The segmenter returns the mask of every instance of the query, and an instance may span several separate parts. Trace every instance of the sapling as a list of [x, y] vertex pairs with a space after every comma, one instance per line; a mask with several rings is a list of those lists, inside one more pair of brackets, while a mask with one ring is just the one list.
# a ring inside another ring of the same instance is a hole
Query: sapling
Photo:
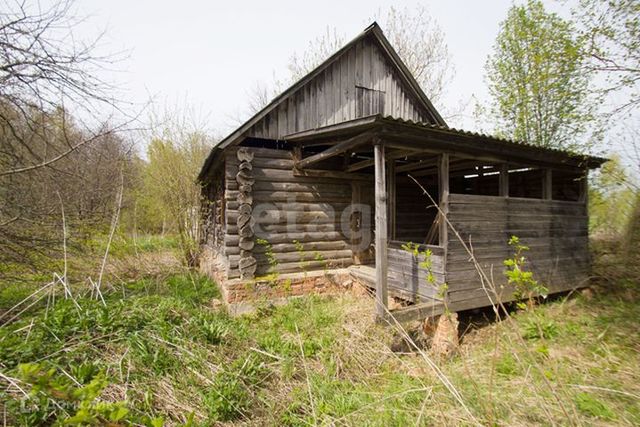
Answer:
[[[413, 255], [418, 261], [418, 266], [426, 271], [426, 281], [428, 286], [438, 289], [436, 295], [442, 300], [445, 306], [445, 313], [448, 313], [447, 300], [448, 285], [446, 283], [438, 284], [433, 270], [432, 250], [428, 248], [422, 251], [420, 249], [420, 245], [413, 242], [408, 242], [401, 245], [402, 249]], [[416, 295], [416, 301], [417, 303], [420, 295]]]
[[532, 309], [535, 303], [534, 296], [539, 295], [545, 297], [547, 296], [548, 290], [545, 286], [533, 278], [533, 272], [525, 270], [527, 261], [523, 254], [530, 249], [529, 247], [521, 243], [517, 236], [511, 236], [508, 243], [514, 250], [513, 256], [505, 260], [504, 265], [508, 268], [505, 272], [509, 284], [513, 284], [515, 287], [514, 297], [519, 300], [526, 300], [526, 304], [522, 302], [518, 302], [518, 307]]

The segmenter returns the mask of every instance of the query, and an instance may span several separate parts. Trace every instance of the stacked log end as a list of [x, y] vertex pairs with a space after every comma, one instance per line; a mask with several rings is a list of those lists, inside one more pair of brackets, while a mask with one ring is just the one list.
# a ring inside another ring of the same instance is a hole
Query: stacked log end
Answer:
[[255, 182], [252, 172], [253, 153], [246, 147], [242, 147], [237, 150], [237, 155], [239, 162], [238, 172], [236, 175], [236, 180], [239, 190], [237, 198], [239, 206], [238, 211], [237, 224], [239, 236], [240, 258], [238, 265], [241, 279], [254, 279], [258, 261], [253, 256], [252, 252], [254, 245], [254, 221], [252, 215], [252, 207], [253, 203], [252, 192], [252, 187]]

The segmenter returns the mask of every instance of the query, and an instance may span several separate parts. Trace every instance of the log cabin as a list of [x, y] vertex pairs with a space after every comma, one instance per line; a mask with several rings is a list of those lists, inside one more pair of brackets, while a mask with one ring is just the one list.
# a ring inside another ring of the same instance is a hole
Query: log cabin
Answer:
[[329, 292], [338, 285], [357, 281], [375, 291], [375, 313], [387, 317], [389, 297], [402, 302], [403, 308], [396, 310], [398, 317], [436, 316], [446, 309], [458, 312], [514, 299], [514, 289], [504, 274], [504, 260], [512, 256], [511, 236], [517, 236], [528, 247], [526, 268], [552, 293], [583, 286], [589, 274], [587, 195], [587, 171], [600, 166], [606, 159], [526, 144], [448, 127], [376, 23], [375, 23], [276, 98], [213, 148], [199, 175], [204, 198], [201, 268], [220, 284], [225, 302], [234, 314], [249, 310], [257, 300], [279, 301], [289, 297], [316, 292]]

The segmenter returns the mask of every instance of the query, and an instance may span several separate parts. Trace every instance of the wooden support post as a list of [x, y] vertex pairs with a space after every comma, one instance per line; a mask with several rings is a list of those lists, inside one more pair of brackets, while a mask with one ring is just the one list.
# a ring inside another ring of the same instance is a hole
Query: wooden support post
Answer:
[[387, 167], [388, 175], [387, 183], [388, 193], [388, 212], [389, 234], [389, 238], [393, 240], [395, 239], [396, 229], [396, 174], [395, 159], [388, 159], [388, 169]]
[[[439, 186], [439, 205], [440, 209], [444, 215], [448, 214], [449, 184], [449, 155], [445, 153], [440, 155], [438, 172]], [[448, 228], [445, 219], [441, 218], [439, 226], [439, 245], [445, 248], [445, 252], [448, 242]]]
[[552, 200], [552, 170], [550, 169], [544, 169], [543, 172], [543, 188], [542, 195], [544, 200]]
[[501, 167], [500, 172], [499, 191], [499, 195], [503, 197], [509, 197], [509, 164], [502, 164]]
[[375, 248], [376, 274], [376, 315], [380, 318], [384, 318], [387, 310], [388, 299], [387, 278], [388, 270], [387, 247], [387, 234], [388, 230], [387, 217], [387, 197], [384, 147], [380, 141], [376, 141], [374, 148], [375, 172]]
[[579, 201], [588, 204], [588, 178], [589, 170], [587, 167], [584, 172], [584, 174], [580, 183], [581, 184], [580, 186]]
[[350, 221], [351, 242], [352, 254], [354, 264], [362, 264], [362, 249], [360, 248], [362, 228], [361, 196], [361, 184], [358, 182], [351, 182], [352, 192], [352, 201]]

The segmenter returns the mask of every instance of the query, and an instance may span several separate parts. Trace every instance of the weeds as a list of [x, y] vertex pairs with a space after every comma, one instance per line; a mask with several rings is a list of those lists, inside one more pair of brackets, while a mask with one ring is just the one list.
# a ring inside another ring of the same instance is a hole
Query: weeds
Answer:
[[432, 252], [431, 249], [427, 248], [421, 251], [418, 243], [409, 242], [402, 244], [401, 248], [411, 254], [418, 262], [418, 267], [423, 269], [426, 273], [426, 278], [425, 278], [427, 286], [435, 288], [437, 292], [436, 294], [443, 302], [445, 306], [445, 313], [448, 313], [447, 300], [448, 287], [447, 283], [438, 284], [434, 273], [433, 266]]
[[[439, 377], [420, 354], [396, 354], [390, 349], [395, 327], [375, 324], [371, 315], [372, 300], [348, 295], [329, 298], [305, 297], [243, 317], [231, 318], [221, 308], [211, 309], [211, 299], [221, 297], [215, 285], [207, 278], [183, 270], [178, 274], [144, 277], [104, 292], [106, 306], [76, 290], [78, 307], [70, 300], [56, 298], [55, 302], [32, 307], [15, 321], [0, 328], [0, 396], [9, 425], [55, 424], [70, 420], [98, 423], [153, 425], [213, 425], [217, 423], [267, 425], [453, 425], [490, 424], [511, 425], [534, 424], [603, 424], [636, 425], [640, 422], [640, 386], [637, 323], [640, 313], [637, 302], [637, 278], [619, 276], [616, 280], [628, 284], [609, 288], [589, 301], [581, 297], [563, 298], [538, 306], [535, 311], [512, 312], [510, 322], [490, 322], [465, 333], [458, 357], [438, 364]], [[559, 395], [568, 415], [564, 414], [547, 381]]]
[[518, 304], [522, 308], [532, 308], [534, 304], [534, 296], [540, 295], [546, 298], [548, 291], [546, 287], [533, 278], [533, 272], [525, 270], [527, 262], [524, 254], [530, 248], [521, 243], [517, 236], [512, 236], [507, 243], [514, 248], [514, 252], [511, 258], [504, 261], [504, 265], [508, 268], [505, 273], [508, 279], [508, 283], [515, 286], [514, 298], [521, 300], [526, 300], [526, 304]]

